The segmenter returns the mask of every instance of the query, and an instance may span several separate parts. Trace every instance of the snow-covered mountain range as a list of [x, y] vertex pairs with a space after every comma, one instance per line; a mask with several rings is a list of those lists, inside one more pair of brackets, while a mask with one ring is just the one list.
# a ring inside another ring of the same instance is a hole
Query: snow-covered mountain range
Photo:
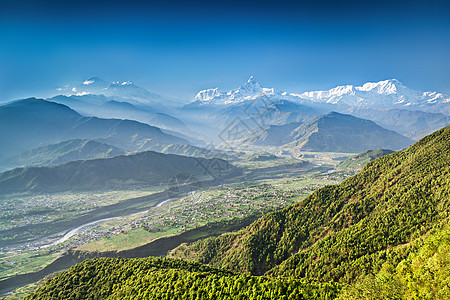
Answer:
[[414, 90], [407, 87], [399, 81], [395, 79], [391, 79], [377, 82], [370, 82], [366, 83], [361, 86], [347, 85], [340, 86], [324, 91], [312, 91], [300, 93], [289, 93], [276, 90], [272, 88], [264, 88], [252, 76], [245, 84], [236, 89], [228, 91], [220, 91], [218, 88], [199, 91], [194, 100], [194, 102], [201, 104], [210, 104], [223, 105], [239, 103], [248, 100], [252, 100], [262, 96], [267, 96], [277, 100], [281, 99], [304, 104], [313, 103], [323, 103], [341, 106], [368, 108], [390, 108], [419, 109], [437, 105], [450, 105], [450, 96], [436, 92], [423, 92]]
[[251, 76], [246, 83], [242, 86], [236, 89], [225, 92], [219, 91], [218, 88], [202, 90], [196, 95], [195, 100], [201, 103], [216, 104], [220, 105], [223, 104], [228, 104], [239, 103], [247, 100], [251, 100], [256, 98], [262, 95], [273, 96], [282, 96], [272, 88], [264, 88]]
[[132, 99], [145, 104], [155, 104], [163, 98], [160, 95], [149, 91], [136, 85], [130, 81], [125, 81], [109, 82], [97, 77], [92, 77], [80, 83], [70, 84], [62, 88], [56, 89], [60, 94], [68, 96], [77, 95], [75, 96], [94, 95], [104, 95], [110, 97], [117, 97], [125, 99]]
[[421, 92], [408, 88], [395, 78], [383, 81], [366, 83], [361, 86], [346, 85], [337, 87], [326, 91], [316, 91], [301, 93], [299, 97], [313, 101], [352, 106], [386, 108], [402, 108], [427, 106], [445, 103], [450, 103], [450, 97], [444, 94], [436, 92]]

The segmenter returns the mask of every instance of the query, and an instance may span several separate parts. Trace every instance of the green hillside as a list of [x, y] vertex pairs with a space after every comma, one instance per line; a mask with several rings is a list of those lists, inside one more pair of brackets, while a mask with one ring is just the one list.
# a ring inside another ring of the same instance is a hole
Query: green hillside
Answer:
[[328, 281], [353, 282], [359, 275], [372, 272], [379, 269], [386, 258], [385, 250], [399, 245], [406, 244], [421, 236], [440, 223], [448, 219], [450, 196], [450, 127], [447, 127], [424, 138], [406, 150], [382, 157], [366, 165], [361, 172], [338, 185], [325, 187], [315, 192], [303, 201], [288, 208], [268, 214], [238, 233], [230, 233], [217, 237], [199, 241], [190, 245], [183, 245], [173, 251], [170, 256], [191, 260], [234, 271], [255, 274], [266, 274], [312, 278]]
[[132, 259], [120, 259], [102, 258], [86, 261], [77, 265], [62, 273], [26, 299], [212, 299], [268, 299], [334, 299], [338, 293], [340, 287], [336, 284], [325, 284], [313, 281], [299, 280], [294, 279], [284, 280], [268, 277], [259, 277], [234, 274], [230, 272], [214, 269], [198, 264], [176, 260], [156, 258]]
[[[340, 296], [340, 300], [369, 299], [374, 295], [378, 295], [378, 299], [450, 299], [450, 228], [447, 223], [445, 226], [434, 229], [422, 237], [415, 240], [410, 244], [402, 247], [398, 247], [390, 251], [386, 251], [387, 257], [379, 271], [374, 274], [369, 274], [361, 276], [355, 284], [346, 287]], [[400, 256], [405, 258], [400, 260]]]
[[369, 162], [377, 158], [393, 153], [394, 151], [387, 149], [377, 149], [373, 150], [369, 150], [359, 154], [350, 157], [338, 165], [337, 169], [339, 170], [350, 171], [359, 171]]
[[360, 173], [337, 185], [321, 188], [297, 204], [264, 216], [243, 230], [182, 245], [171, 252], [170, 256], [207, 264], [211, 267], [174, 260], [158, 259], [101, 259], [86, 261], [61, 274], [32, 295], [28, 299], [229, 299], [449, 299], [450, 241], [449, 221], [450, 209], [450, 125], [424, 138], [407, 149], [375, 160], [367, 164]]

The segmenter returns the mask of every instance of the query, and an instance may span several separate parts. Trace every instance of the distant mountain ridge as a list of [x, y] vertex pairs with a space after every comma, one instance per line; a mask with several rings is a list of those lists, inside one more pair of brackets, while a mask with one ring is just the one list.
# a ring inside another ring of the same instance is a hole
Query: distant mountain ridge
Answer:
[[251, 76], [245, 84], [238, 88], [227, 92], [222, 92], [217, 89], [219, 88], [210, 89], [199, 91], [195, 97], [194, 101], [199, 101], [203, 103], [225, 104], [238, 103], [246, 100], [250, 100], [262, 95], [266, 95], [269, 96], [277, 94], [274, 89], [264, 88]]
[[103, 158], [107, 158], [119, 155], [125, 154], [125, 151], [116, 147], [103, 143], [92, 140], [84, 139], [75, 139], [32, 149], [11, 157], [0, 163], [0, 165], [6, 166], [9, 169], [20, 167], [37, 166], [49, 166], [61, 164], [76, 160], [81, 160]]
[[142, 107], [137, 107], [138, 104], [134, 104], [126, 101], [119, 101], [120, 99], [113, 97], [108, 97], [104, 95], [90, 95], [74, 96], [76, 95], [67, 96], [59, 95], [45, 100], [58, 103], [63, 104], [86, 116], [93, 116], [101, 118], [109, 118], [135, 120], [136, 121], [165, 129], [173, 130], [183, 132], [187, 132], [188, 130], [185, 124], [180, 120], [168, 114], [155, 111], [152, 107], [148, 106]]
[[64, 95], [69, 96], [76, 95], [74, 96], [95, 95], [113, 96], [128, 99], [133, 99], [145, 104], [154, 104], [163, 99], [159, 94], [151, 92], [143, 88], [136, 85], [131, 81], [123, 81], [109, 82], [97, 77], [91, 77], [81, 83], [70, 84], [64, 87], [56, 89], [58, 92]]
[[158, 145], [181, 144], [190, 144], [187, 140], [167, 134], [157, 127], [152, 126], [134, 121], [114, 119], [104, 119], [93, 117], [86, 117], [82, 116], [67, 106], [34, 98], [23, 100], [0, 106], [0, 136], [3, 146], [0, 150], [0, 158], [6, 158], [30, 149], [72, 139], [94, 139], [99, 142], [108, 144], [127, 151], [150, 150]]
[[358, 153], [369, 149], [384, 148], [401, 149], [411, 145], [413, 141], [393, 131], [385, 129], [371, 121], [362, 119], [349, 115], [333, 112], [317, 117], [304, 123], [292, 123], [281, 126], [272, 126], [261, 132], [251, 141], [257, 145], [264, 145], [283, 146], [304, 151], [335, 152]]
[[368, 82], [360, 86], [347, 85], [336, 87], [327, 91], [317, 91], [305, 92], [298, 95], [299, 97], [316, 102], [328, 103], [351, 106], [362, 107], [385, 108], [407, 108], [411, 109], [445, 103], [450, 103], [450, 96], [436, 92], [422, 92], [411, 89], [402, 84], [398, 79], [390, 79], [377, 82]]
[[37, 192], [41, 191], [50, 192], [73, 190], [102, 190], [118, 188], [129, 188], [135, 186], [154, 186], [168, 184], [172, 178], [181, 174], [190, 174], [197, 178], [212, 179], [206, 172], [205, 167], [213, 165], [223, 171], [218, 175], [222, 176], [239, 171], [225, 160], [216, 158], [210, 159], [169, 154], [165, 154], [152, 151], [147, 151], [129, 155], [121, 155], [110, 158], [75, 161], [52, 167], [36, 167], [20, 168], [0, 173], [0, 191], [4, 193], [33, 191]]
[[239, 88], [228, 91], [221, 91], [217, 88], [203, 90], [199, 91], [194, 99], [194, 102], [205, 104], [227, 105], [255, 99], [262, 96], [266, 96], [272, 99], [280, 99], [307, 104], [322, 103], [350, 107], [383, 108], [428, 109], [440, 105], [450, 106], [450, 96], [437, 92], [422, 92], [411, 89], [402, 84], [398, 79], [390, 79], [377, 82], [368, 82], [360, 86], [348, 85], [338, 86], [329, 90], [319, 91], [313, 91], [298, 93], [289, 93], [275, 90], [274, 88], [264, 88], [251, 76], [247, 82]]
[[372, 109], [352, 107], [352, 108], [342, 110], [342, 112], [353, 115], [360, 118], [368, 119], [387, 129], [393, 130], [410, 138], [417, 140], [443, 127], [450, 125], [450, 116], [442, 113], [433, 113], [429, 112], [400, 109]]
[[262, 125], [285, 125], [292, 122], [304, 122], [318, 115], [333, 111], [350, 114], [377, 122], [381, 126], [398, 132], [416, 140], [432, 132], [450, 124], [450, 96], [437, 92], [421, 92], [408, 88], [396, 79], [392, 79], [375, 82], [369, 82], [360, 86], [348, 85], [339, 86], [329, 90], [294, 93], [290, 93], [264, 87], [252, 76], [244, 85], [229, 91], [222, 91], [218, 88], [202, 90], [198, 92], [193, 101], [184, 107], [188, 115], [197, 113], [212, 126], [216, 126], [220, 129], [225, 128], [234, 118], [239, 117], [247, 124], [252, 124], [246, 120], [245, 113], [259, 103], [265, 103], [269, 106], [276, 106], [278, 114], [273, 114], [265, 119], [266, 123]]
[[396, 152], [388, 149], [375, 149], [373, 150], [369, 150], [350, 157], [344, 161], [339, 164], [337, 168], [338, 170], [349, 171], [360, 171], [366, 164], [375, 159]]

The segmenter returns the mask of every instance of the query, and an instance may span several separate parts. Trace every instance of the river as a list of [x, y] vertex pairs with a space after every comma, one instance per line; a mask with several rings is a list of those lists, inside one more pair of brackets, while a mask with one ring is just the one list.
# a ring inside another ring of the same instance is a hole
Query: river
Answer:
[[[60, 238], [48, 244], [45, 244], [39, 247], [42, 249], [43, 248], [47, 248], [64, 242], [73, 236], [77, 234], [83, 230], [98, 223], [107, 221], [123, 217], [127, 215], [122, 215], [124, 216], [119, 216], [101, 219], [91, 222], [82, 225], [68, 231]], [[155, 207], [160, 207], [173, 200], [178, 198], [170, 198], [158, 203]], [[130, 216], [136, 215], [148, 212], [148, 208], [147, 210], [142, 211], [128, 215]], [[59, 233], [62, 234], [64, 233]]]

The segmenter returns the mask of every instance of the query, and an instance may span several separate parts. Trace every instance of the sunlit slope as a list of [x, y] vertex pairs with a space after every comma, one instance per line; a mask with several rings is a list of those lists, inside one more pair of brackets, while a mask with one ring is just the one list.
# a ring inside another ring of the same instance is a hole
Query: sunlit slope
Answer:
[[362, 153], [360, 153], [350, 157], [338, 165], [337, 169], [340, 170], [355, 171], [359, 171], [369, 162], [377, 158], [393, 153], [394, 151], [387, 149], [375, 149], [373, 150], [368, 150]]
[[267, 277], [258, 277], [234, 274], [229, 272], [211, 268], [197, 264], [176, 260], [156, 258], [132, 259], [115, 259], [105, 258], [101, 259], [88, 260], [67, 270], [25, 299], [209, 299], [213, 300], [222, 299], [334, 299], [339, 290], [339, 285], [301, 280], [284, 280]]
[[[135, 259], [102, 259], [88, 260], [59, 275], [33, 294], [27, 299], [148, 299], [160, 298], [175, 299], [336, 299], [359, 299], [375, 295], [379, 298], [419, 298], [427, 299], [444, 298], [448, 296], [447, 282], [449, 265], [448, 255], [449, 243], [448, 232], [450, 189], [450, 126], [426, 137], [404, 151], [384, 156], [371, 162], [358, 174], [337, 185], [321, 188], [303, 201], [280, 211], [268, 214], [238, 233], [230, 233], [179, 247], [171, 255], [226, 268], [221, 270], [183, 261], [157, 258]], [[275, 275], [256, 277], [235, 273], [247, 273]], [[332, 283], [340, 280], [343, 284]]]
[[351, 283], [358, 275], [377, 269], [385, 261], [385, 249], [408, 243], [413, 239], [422, 235], [431, 228], [448, 219], [450, 199], [450, 127], [446, 127], [424, 138], [405, 150], [379, 158], [367, 164], [361, 172], [338, 185], [328, 186], [318, 190], [303, 201], [285, 209], [268, 214], [240, 232], [227, 234], [217, 237], [199, 241], [190, 245], [183, 245], [173, 251], [170, 256], [192, 260], [244, 273], [314, 278], [326, 281], [333, 280]]

